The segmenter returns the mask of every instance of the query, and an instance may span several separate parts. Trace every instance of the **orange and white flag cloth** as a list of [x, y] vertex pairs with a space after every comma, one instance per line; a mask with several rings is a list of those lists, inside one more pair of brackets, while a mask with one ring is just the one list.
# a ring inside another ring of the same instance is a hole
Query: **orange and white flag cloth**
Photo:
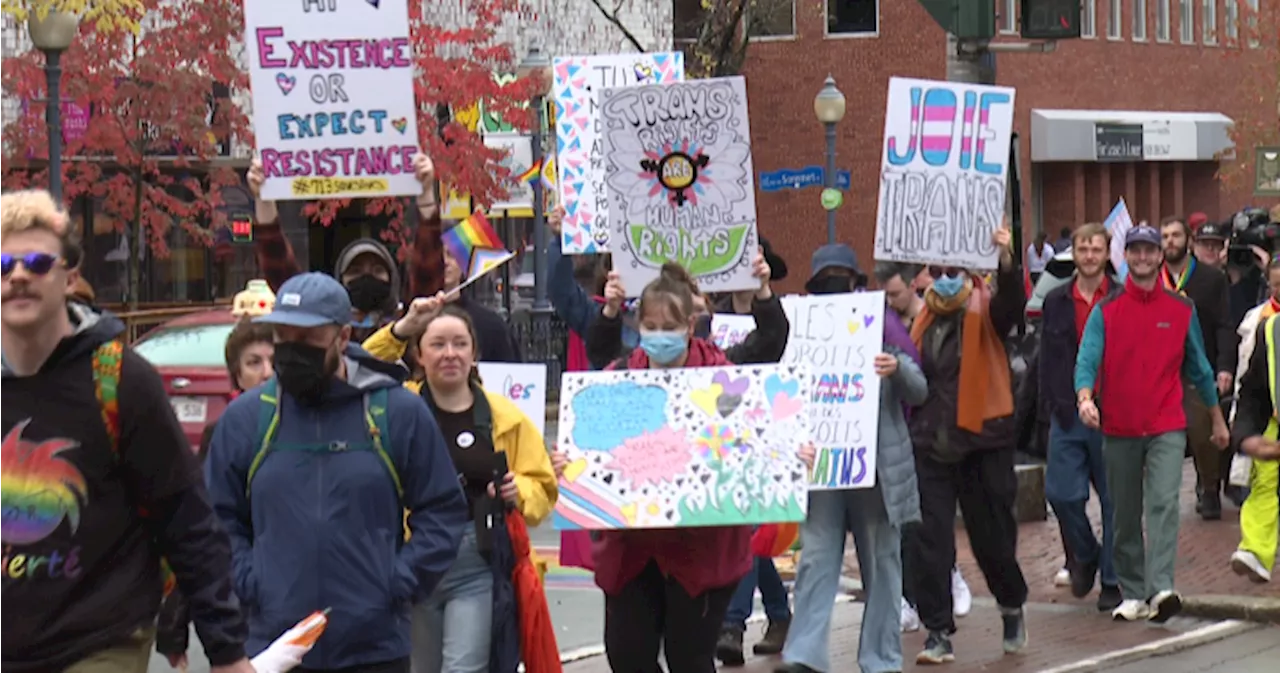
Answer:
[[314, 612], [287, 631], [263, 651], [252, 659], [251, 663], [258, 673], [284, 673], [301, 665], [302, 659], [311, 649], [323, 633], [327, 625], [327, 615], [330, 609]]

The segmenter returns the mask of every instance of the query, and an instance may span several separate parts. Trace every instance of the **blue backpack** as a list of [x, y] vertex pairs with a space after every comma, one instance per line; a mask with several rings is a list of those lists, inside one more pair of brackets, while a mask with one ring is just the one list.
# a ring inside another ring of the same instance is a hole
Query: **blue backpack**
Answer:
[[246, 498], [251, 497], [251, 486], [258, 470], [272, 450], [281, 450], [319, 452], [342, 452], [360, 450], [370, 450], [376, 453], [385, 466], [394, 485], [397, 497], [403, 508], [404, 502], [404, 493], [401, 480], [396, 466], [384, 447], [383, 438], [390, 437], [387, 410], [389, 389], [383, 388], [364, 394], [362, 399], [364, 416], [369, 438], [368, 443], [355, 445], [341, 441], [322, 443], [278, 443], [274, 441], [279, 426], [281, 405], [277, 379], [273, 378], [264, 384], [259, 395], [261, 402], [257, 439], [257, 451], [250, 465], [246, 480]]

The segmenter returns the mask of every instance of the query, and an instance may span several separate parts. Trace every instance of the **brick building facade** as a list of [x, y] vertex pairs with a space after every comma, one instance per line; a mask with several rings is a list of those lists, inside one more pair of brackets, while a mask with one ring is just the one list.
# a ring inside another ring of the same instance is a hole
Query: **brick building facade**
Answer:
[[[1241, 61], [1223, 58], [1229, 20], [1253, 0], [1083, 0], [1083, 39], [1059, 42], [1054, 53], [1000, 53], [996, 59], [996, 83], [1017, 89], [1015, 132], [1019, 134], [1024, 232], [1055, 232], [1088, 221], [1101, 221], [1120, 197], [1124, 197], [1136, 221], [1201, 210], [1213, 218], [1224, 218], [1254, 200], [1248, 192], [1228, 193], [1217, 179], [1216, 150], [1230, 146], [1225, 130], [1231, 118], [1261, 114], [1255, 108], [1262, 100], [1243, 79]], [[838, 128], [837, 166], [852, 173], [852, 186], [838, 212], [838, 240], [854, 245], [864, 266], [870, 266], [888, 80], [892, 76], [945, 79], [946, 35], [916, 0], [796, 0], [793, 35], [772, 37], [752, 43], [746, 67], [756, 173], [824, 164], [825, 139], [811, 102], [829, 73], [847, 98], [847, 113]], [[760, 229], [799, 270], [815, 247], [825, 242], [825, 217], [816, 188], [757, 194]], [[1109, 123], [1135, 124], [1165, 135], [1165, 159], [1103, 164], [1094, 160], [1094, 126]], [[999, 41], [1017, 41], [1017, 0], [997, 0]], [[803, 283], [803, 272], [786, 281], [784, 290], [797, 291]], [[1263, 49], [1243, 58], [1265, 58]]]

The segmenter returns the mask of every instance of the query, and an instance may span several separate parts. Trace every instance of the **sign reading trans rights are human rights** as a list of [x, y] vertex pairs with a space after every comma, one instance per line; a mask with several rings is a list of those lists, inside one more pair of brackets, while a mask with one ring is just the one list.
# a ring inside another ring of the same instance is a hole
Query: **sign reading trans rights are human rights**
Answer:
[[267, 200], [416, 195], [422, 190], [413, 173], [412, 159], [418, 147], [413, 80], [413, 57], [409, 34], [407, 0], [245, 0], [246, 43], [249, 49], [254, 129], [266, 179], [261, 196]]
[[1010, 88], [897, 78], [890, 78], [875, 240], [874, 259], [984, 269], [996, 269], [998, 254], [991, 236], [1001, 223], [1006, 204], [1006, 183], [1013, 118], [1015, 91]]

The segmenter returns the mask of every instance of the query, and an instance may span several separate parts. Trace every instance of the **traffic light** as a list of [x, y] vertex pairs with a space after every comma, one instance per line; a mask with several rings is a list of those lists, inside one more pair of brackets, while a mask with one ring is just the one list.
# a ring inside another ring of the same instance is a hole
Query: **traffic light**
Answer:
[[955, 34], [959, 39], [991, 39], [995, 34], [995, 0], [919, 0], [926, 10], [945, 31]]
[[252, 220], [245, 216], [237, 216], [231, 221], [232, 240], [236, 243], [250, 243], [253, 239]]
[[1081, 7], [1080, 0], [1021, 0], [1021, 37], [1028, 39], [1042, 39], [1049, 40], [1081, 38]]

